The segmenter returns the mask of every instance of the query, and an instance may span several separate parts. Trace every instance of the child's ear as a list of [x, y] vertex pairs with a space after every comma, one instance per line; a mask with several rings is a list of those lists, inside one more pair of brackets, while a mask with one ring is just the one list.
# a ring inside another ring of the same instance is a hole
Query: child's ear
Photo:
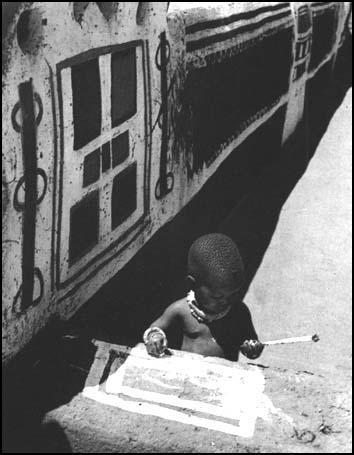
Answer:
[[186, 279], [187, 285], [190, 289], [194, 289], [195, 287], [196, 280], [195, 279], [192, 275], [187, 275]]

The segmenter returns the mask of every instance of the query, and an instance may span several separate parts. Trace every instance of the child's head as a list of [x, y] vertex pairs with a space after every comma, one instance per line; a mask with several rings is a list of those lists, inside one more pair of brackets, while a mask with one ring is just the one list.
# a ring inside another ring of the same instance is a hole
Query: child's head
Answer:
[[239, 299], [238, 292], [243, 283], [244, 275], [244, 270], [243, 263], [236, 244], [227, 236], [219, 233], [213, 233], [202, 236], [195, 241], [190, 248], [188, 256], [188, 273], [193, 282], [193, 286], [199, 306], [207, 313], [211, 315], [221, 313]]

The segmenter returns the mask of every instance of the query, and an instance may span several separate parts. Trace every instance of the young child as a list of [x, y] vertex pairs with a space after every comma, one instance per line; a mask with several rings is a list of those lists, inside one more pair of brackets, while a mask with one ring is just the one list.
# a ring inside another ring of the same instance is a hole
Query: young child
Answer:
[[238, 360], [239, 350], [249, 358], [254, 359], [260, 355], [264, 347], [259, 341], [252, 323], [250, 312], [244, 303], [240, 301], [239, 293], [243, 280], [244, 270], [242, 260], [235, 244], [229, 237], [218, 233], [203, 235], [193, 243], [188, 253], [188, 278], [191, 284], [191, 290], [186, 297], [171, 304], [158, 319], [154, 321], [144, 334], [143, 339], [149, 354], [156, 357], [162, 357], [167, 347], [167, 338], [165, 332], [174, 325], [183, 335], [181, 350], [208, 356], [223, 357], [230, 360]]

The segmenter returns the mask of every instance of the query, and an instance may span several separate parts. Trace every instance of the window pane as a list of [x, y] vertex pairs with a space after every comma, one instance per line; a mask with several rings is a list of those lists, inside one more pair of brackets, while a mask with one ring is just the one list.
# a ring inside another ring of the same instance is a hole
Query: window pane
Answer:
[[112, 192], [112, 229], [116, 228], [120, 224], [125, 220], [136, 210], [137, 204], [137, 193], [136, 189], [137, 169], [136, 163], [134, 163], [119, 174], [114, 178]]
[[129, 156], [129, 131], [126, 131], [112, 140], [112, 166], [115, 167], [125, 161]]
[[98, 59], [94, 59], [78, 65], [73, 66], [71, 71], [72, 83], [73, 109], [74, 133], [74, 150], [79, 149], [101, 134], [101, 101], [100, 78]]
[[129, 49], [112, 54], [111, 67], [112, 86], [111, 103], [112, 127], [114, 127], [122, 123], [136, 113], [136, 91], [137, 87], [136, 78], [136, 49], [134, 48]]
[[100, 175], [100, 149], [98, 149], [85, 156], [84, 161], [83, 188], [95, 182], [99, 179]]
[[78, 203], [71, 208], [70, 215], [70, 227], [69, 250], [69, 260], [71, 264], [88, 252], [91, 248], [97, 244], [99, 233], [99, 192], [96, 190], [88, 195]]
[[111, 145], [110, 142], [106, 142], [108, 143], [103, 144], [102, 149], [102, 172], [105, 172], [110, 169], [111, 165], [111, 148], [110, 150]]

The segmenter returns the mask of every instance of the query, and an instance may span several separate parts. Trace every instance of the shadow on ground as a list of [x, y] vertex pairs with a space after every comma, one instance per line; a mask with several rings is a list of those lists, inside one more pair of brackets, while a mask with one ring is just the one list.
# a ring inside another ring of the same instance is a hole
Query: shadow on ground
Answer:
[[[3, 451], [9, 453], [71, 452], [62, 430], [54, 426], [46, 429], [45, 438], [39, 425], [45, 413], [71, 400], [83, 387], [95, 349], [89, 341], [94, 338], [113, 343], [133, 346], [140, 341], [142, 332], [168, 304], [186, 293], [184, 278], [187, 252], [192, 240], [205, 233], [215, 231], [223, 232], [232, 237], [238, 245], [245, 263], [247, 277], [244, 293], [252, 281], [272, 238], [282, 207], [306, 169], [334, 113], [342, 101], [351, 81], [351, 69], [347, 63], [352, 44], [348, 41], [337, 63], [334, 81], [326, 65], [308, 86], [306, 117], [297, 134], [292, 137], [284, 148], [280, 148], [281, 131], [285, 112], [280, 109], [269, 124], [248, 139], [244, 145], [224, 162], [217, 174], [210, 179], [201, 193], [170, 223], [158, 232], [154, 237], [130, 262], [123, 270], [85, 305], [70, 322], [64, 323], [56, 321], [13, 361], [3, 373]], [[171, 347], [176, 347], [177, 340], [172, 336]]]

